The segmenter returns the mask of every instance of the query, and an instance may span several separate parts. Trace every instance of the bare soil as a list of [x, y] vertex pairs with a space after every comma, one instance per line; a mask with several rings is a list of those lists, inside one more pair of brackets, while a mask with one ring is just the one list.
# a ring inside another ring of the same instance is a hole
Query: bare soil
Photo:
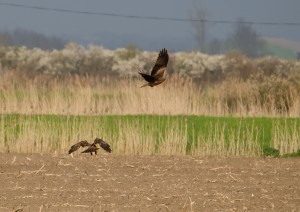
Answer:
[[300, 160], [291, 158], [287, 159], [265, 158], [214, 158], [167, 156], [125, 156], [104, 154], [96, 156], [77, 154], [73, 157], [66, 155], [14, 154], [0, 154], [0, 211], [61, 211], [263, 211], [300, 211]]

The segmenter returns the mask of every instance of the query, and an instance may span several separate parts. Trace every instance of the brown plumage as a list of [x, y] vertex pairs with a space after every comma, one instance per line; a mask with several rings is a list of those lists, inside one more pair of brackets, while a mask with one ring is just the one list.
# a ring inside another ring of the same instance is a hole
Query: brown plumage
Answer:
[[92, 145], [96, 146], [94, 145], [99, 144], [100, 146], [101, 147], [106, 151], [110, 153], [111, 153], [112, 149], [111, 151], [110, 145], [103, 140], [98, 138], [97, 137], [94, 141], [94, 143]]
[[82, 153], [90, 153], [92, 156], [92, 154], [94, 151], [96, 155], [99, 148], [95, 145], [98, 144], [99, 144], [101, 148], [102, 148], [106, 151], [110, 153], [111, 153], [112, 149], [111, 151], [110, 145], [103, 140], [98, 138], [96, 138], [92, 144], [89, 143], [85, 140], [79, 142], [71, 146], [71, 147], [68, 153], [70, 154], [75, 151], [79, 149], [81, 147], [88, 147], [87, 149], [81, 152]]
[[81, 141], [71, 146], [71, 147], [68, 153], [70, 154], [77, 150], [81, 147], [82, 147], [90, 146], [91, 144], [87, 142], [89, 141], [84, 140], [82, 141]]
[[148, 83], [140, 87], [150, 86], [152, 87], [158, 85], [162, 83], [166, 80], [163, 76], [166, 70], [169, 58], [167, 50], [165, 48], [160, 51], [160, 52], [156, 62], [153, 68], [152, 69], [151, 74], [149, 75], [142, 72], [139, 72], [139, 73]]
[[92, 144], [91, 146], [90, 146], [85, 150], [80, 153], [90, 153], [92, 156], [92, 154], [94, 151], [96, 155], [97, 154], [97, 150], [99, 150], [99, 148]]

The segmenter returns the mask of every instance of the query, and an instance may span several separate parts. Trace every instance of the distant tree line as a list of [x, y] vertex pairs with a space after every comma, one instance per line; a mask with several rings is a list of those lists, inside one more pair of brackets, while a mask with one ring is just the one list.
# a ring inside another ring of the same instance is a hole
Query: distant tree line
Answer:
[[[254, 29], [251, 24], [245, 23], [244, 18], [239, 18], [233, 29], [233, 33], [227, 37], [227, 39], [223, 40], [215, 39], [207, 40], [207, 32], [210, 25], [204, 21], [192, 22], [192, 26], [194, 27], [195, 31], [195, 38], [198, 44], [200, 51], [209, 54], [223, 54], [227, 52], [238, 52], [252, 58], [266, 55], [271, 53], [267, 49], [265, 43]], [[192, 19], [207, 20], [207, 12], [198, 5], [195, 5], [195, 10], [191, 13]]]
[[10, 31], [0, 31], [0, 46], [17, 46], [17, 47], [21, 46], [25, 46], [28, 48], [35, 48], [35, 47], [43, 49], [62, 49], [66, 43], [64, 40], [54, 36], [49, 36], [29, 30], [20, 28]]

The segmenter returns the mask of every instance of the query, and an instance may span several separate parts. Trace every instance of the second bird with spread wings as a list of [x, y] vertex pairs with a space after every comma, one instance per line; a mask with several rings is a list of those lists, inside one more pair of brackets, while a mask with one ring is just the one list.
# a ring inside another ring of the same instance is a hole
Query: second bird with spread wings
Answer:
[[139, 72], [139, 73], [148, 83], [140, 87], [150, 86], [152, 87], [160, 84], [164, 82], [166, 79], [163, 77], [166, 70], [169, 58], [169, 56], [167, 51], [165, 48], [160, 51], [160, 52], [156, 62], [152, 70], [150, 75], [142, 72]]

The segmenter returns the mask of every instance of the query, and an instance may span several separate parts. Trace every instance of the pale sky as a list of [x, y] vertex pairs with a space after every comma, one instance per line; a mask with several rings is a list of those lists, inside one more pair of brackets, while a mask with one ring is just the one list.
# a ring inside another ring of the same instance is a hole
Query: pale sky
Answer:
[[[136, 19], [88, 14], [81, 14], [7, 6], [1, 3], [12, 3], [32, 6], [81, 11], [95, 13], [111, 13], [124, 15], [147, 16], [170, 18], [181, 18], [186, 19], [190, 18], [190, 13], [194, 11], [196, 5], [203, 8], [207, 14], [207, 20], [236, 21], [239, 17], [243, 17], [245, 21], [258, 22], [287, 22], [300, 23], [300, 1], [296, 0], [253, 0], [249, 1], [235, 0], [203, 0], [201, 1], [191, 0], [109, 0], [8, 0], [4, 1], [0, 0], [0, 26], [0, 30], [11, 30], [17, 28], [22, 28], [31, 30], [48, 35], [62, 36], [66, 38], [71, 38], [84, 43], [94, 43], [106, 45], [111, 42], [115, 46], [129, 44], [135, 42], [143, 48], [155, 48], [163, 42], [166, 48], [180, 50], [186, 48], [193, 48], [195, 42], [193, 34], [194, 30], [190, 22], [159, 20]], [[252, 25], [260, 35], [274, 37], [282, 37], [300, 41], [300, 26], [264, 25]], [[212, 24], [208, 29], [208, 38], [224, 38], [232, 32], [233, 28], [233, 24]]]

